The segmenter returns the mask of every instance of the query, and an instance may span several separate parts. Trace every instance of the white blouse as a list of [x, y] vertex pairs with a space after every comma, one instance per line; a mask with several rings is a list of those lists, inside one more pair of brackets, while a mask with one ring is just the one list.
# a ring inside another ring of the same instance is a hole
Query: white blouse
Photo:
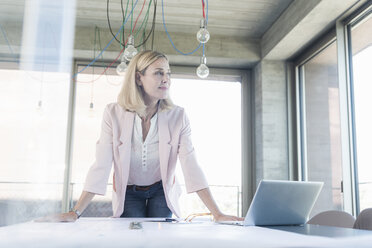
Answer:
[[157, 112], [151, 119], [151, 125], [148, 133], [146, 137], [145, 141], [143, 141], [141, 118], [136, 114], [135, 117], [135, 121], [132, 136], [132, 142], [131, 157], [129, 175], [128, 181], [128, 185], [134, 185], [145, 186], [150, 185], [161, 180], [160, 166], [159, 155], [159, 147], [158, 124], [157, 122], [158, 116]]

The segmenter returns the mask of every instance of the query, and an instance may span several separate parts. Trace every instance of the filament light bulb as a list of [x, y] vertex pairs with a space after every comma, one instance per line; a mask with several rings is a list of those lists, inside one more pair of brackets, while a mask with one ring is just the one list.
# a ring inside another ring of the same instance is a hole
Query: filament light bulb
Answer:
[[88, 115], [90, 118], [94, 118], [95, 117], [95, 113], [94, 106], [93, 102], [90, 102], [89, 106], [89, 110]]
[[119, 75], [124, 75], [125, 72], [127, 68], [127, 62], [124, 56], [124, 54], [121, 59], [121, 63], [117, 66], [116, 70]]
[[123, 55], [126, 60], [129, 61], [138, 53], [137, 49], [134, 46], [134, 36], [132, 35], [130, 35], [128, 39], [128, 44], [124, 51]]
[[206, 58], [204, 55], [201, 59], [201, 63], [198, 68], [197, 67], [196, 73], [199, 78], [204, 79], [208, 77], [209, 73], [209, 69], [207, 65], [206, 64]]
[[42, 100], [39, 100], [38, 103], [38, 105], [36, 109], [39, 115], [42, 116], [44, 115], [44, 110], [42, 104]]
[[209, 32], [206, 27], [206, 21], [203, 17], [200, 22], [200, 30], [198, 31], [196, 36], [198, 41], [201, 43], [207, 43], [210, 38], [210, 36]]

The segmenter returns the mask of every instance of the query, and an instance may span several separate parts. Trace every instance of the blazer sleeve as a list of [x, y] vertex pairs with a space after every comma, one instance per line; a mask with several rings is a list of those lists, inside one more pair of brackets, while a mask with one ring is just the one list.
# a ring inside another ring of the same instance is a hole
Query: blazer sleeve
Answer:
[[184, 112], [183, 115], [183, 119], [182, 128], [180, 134], [179, 145], [178, 150], [178, 154], [185, 181], [187, 193], [190, 193], [198, 191], [202, 189], [208, 188], [208, 184], [204, 174], [199, 165], [197, 161], [195, 151], [191, 139], [191, 132], [190, 123], [188, 118]]
[[90, 168], [87, 175], [84, 187], [84, 191], [85, 191], [101, 195], [104, 195], [106, 192], [107, 184], [111, 169], [113, 160], [113, 140], [112, 123], [112, 119], [110, 113], [110, 109], [109, 105], [105, 108], [103, 117], [100, 137], [96, 144], [96, 160]]

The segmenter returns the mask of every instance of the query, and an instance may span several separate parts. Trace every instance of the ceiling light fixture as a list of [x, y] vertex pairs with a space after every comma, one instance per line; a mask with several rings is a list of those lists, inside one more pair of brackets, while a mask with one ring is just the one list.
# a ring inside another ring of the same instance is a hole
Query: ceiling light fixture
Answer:
[[124, 51], [123, 56], [127, 61], [131, 61], [131, 60], [138, 52], [136, 48], [134, 46], [134, 36], [132, 35], [130, 35], [128, 39], [128, 43], [127, 46]]
[[200, 30], [198, 31], [196, 36], [198, 41], [203, 44], [207, 43], [210, 38], [210, 36], [209, 32], [206, 27], [206, 19], [204, 18], [200, 20]]
[[126, 70], [128, 65], [128, 61], [125, 58], [123, 53], [121, 60], [121, 63], [117, 66], [116, 70], [117, 74], [122, 76], [122, 74], [123, 76]]
[[209, 73], [209, 69], [207, 65], [206, 64], [207, 61], [205, 56], [203, 55], [201, 59], [201, 63], [197, 68], [196, 73], [199, 78], [204, 79], [208, 77]]

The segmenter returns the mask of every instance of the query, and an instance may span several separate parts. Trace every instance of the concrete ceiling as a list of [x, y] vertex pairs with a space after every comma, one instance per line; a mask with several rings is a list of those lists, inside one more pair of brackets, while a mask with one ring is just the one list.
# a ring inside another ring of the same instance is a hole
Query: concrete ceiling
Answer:
[[[247, 38], [260, 39], [264, 33], [275, 21], [280, 15], [294, 0], [239, 0], [235, 1], [223, 0], [210, 0], [208, 8], [208, 16], [209, 18], [208, 29], [212, 36], [215, 35], [240, 36]], [[201, 0], [184, 1], [176, 0], [157, 0], [157, 9], [156, 24], [157, 30], [163, 30], [162, 13], [162, 3], [164, 3], [164, 15], [167, 28], [170, 32], [181, 32], [190, 34], [194, 36], [199, 28], [200, 19], [202, 18], [202, 7]], [[107, 0], [77, 0], [77, 6], [76, 25], [81, 26], [90, 27], [96, 25], [103, 28], [108, 28], [106, 13], [107, 5]], [[109, 13], [112, 26], [116, 29], [120, 27], [122, 20], [121, 0], [109, 0]], [[149, 4], [150, 0], [138, 0], [134, 13], [134, 17], [138, 16], [143, 4], [145, 4], [144, 10], [138, 21], [142, 21]], [[154, 6], [154, 1], [152, 1], [150, 11], [150, 18], [148, 26], [151, 26]], [[127, 1], [123, 0], [124, 10], [127, 2]], [[128, 9], [132, 8], [130, 1]]]
[[[211, 35], [217, 35], [240, 36], [247, 38], [259, 39], [289, 5], [294, 0], [240, 0], [236, 1], [220, 0], [209, 0], [208, 13], [209, 20], [208, 27]], [[200, 0], [189, 1], [171, 0], [157, 0], [157, 5], [156, 26], [157, 30], [163, 30], [162, 13], [162, 6], [164, 6], [164, 15], [167, 27], [170, 32], [179, 32], [195, 34], [199, 28], [200, 19], [202, 18], [202, 5]], [[92, 27], [97, 26], [101, 28], [108, 28], [107, 15], [107, 0], [76, 0], [76, 26], [81, 27]], [[2, 0], [0, 4], [0, 22], [22, 22], [24, 11], [25, 0]], [[130, 0], [109, 0], [109, 14], [112, 27], [117, 30], [120, 26], [123, 18], [121, 4], [122, 2], [125, 11], [127, 2], [129, 2], [128, 11], [132, 8]], [[143, 0], [133, 0], [135, 5], [134, 12], [134, 17], [137, 18], [144, 4], [144, 9], [139, 19], [139, 24], [143, 21], [146, 11], [151, 1], [149, 22], [147, 27], [151, 27], [155, 1]], [[128, 21], [126, 28], [130, 26]]]
[[[367, 1], [348, 0], [235, 0], [210, 0], [208, 8], [208, 29], [212, 37], [205, 47], [209, 65], [216, 67], [248, 68], [253, 66], [263, 59], [280, 60], [288, 59], [306, 46], [334, 24], [336, 19], [355, 4], [360, 4]], [[76, 0], [75, 57], [80, 58], [91, 59], [94, 45], [94, 30], [96, 26], [100, 28], [103, 46], [113, 39], [108, 29], [106, 12], [107, 8], [107, 0]], [[164, 15], [167, 28], [177, 48], [186, 52], [192, 51], [198, 44], [195, 37], [198, 30], [202, 12], [201, 1], [164, 0]], [[8, 39], [14, 47], [19, 46], [23, 19], [25, 0], [1, 0], [0, 5], [0, 23], [8, 35]], [[201, 49], [191, 56], [184, 56], [177, 53], [172, 47], [164, 30], [162, 18], [162, 0], [157, 0], [156, 30], [154, 40], [154, 49], [164, 52], [169, 55], [173, 64], [193, 66], [199, 64]], [[122, 22], [121, 0], [110, 0], [109, 14], [113, 31], [116, 33]], [[118, 43], [113, 42], [105, 53], [105, 59], [115, 58], [120, 48]], [[145, 0], [138, 0], [133, 15], [136, 19]], [[144, 17], [150, 1], [146, 0], [142, 14], [139, 18], [138, 28]], [[154, 4], [153, 0], [149, 13], [149, 19], [147, 29], [151, 28]], [[7, 49], [4, 39], [0, 36], [0, 53]], [[130, 21], [125, 26], [126, 30], [130, 30]], [[127, 1], [123, 0], [124, 9]], [[131, 9], [131, 0], [128, 5]], [[150, 47], [149, 41], [146, 47]]]

